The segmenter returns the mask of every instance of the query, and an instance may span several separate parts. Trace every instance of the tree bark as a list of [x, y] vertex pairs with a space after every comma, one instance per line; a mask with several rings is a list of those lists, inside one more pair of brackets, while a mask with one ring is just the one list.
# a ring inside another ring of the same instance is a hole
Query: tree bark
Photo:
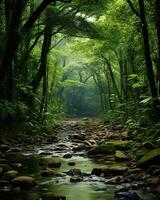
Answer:
[[157, 95], [157, 90], [154, 77], [153, 66], [151, 56], [149, 40], [148, 26], [147, 24], [145, 12], [144, 0], [138, 0], [140, 9], [140, 16], [142, 27], [142, 32], [144, 44], [144, 52], [146, 64], [146, 68], [147, 76], [149, 84], [152, 97], [154, 102], [157, 103], [154, 101], [158, 101], [156, 100], [158, 96]]

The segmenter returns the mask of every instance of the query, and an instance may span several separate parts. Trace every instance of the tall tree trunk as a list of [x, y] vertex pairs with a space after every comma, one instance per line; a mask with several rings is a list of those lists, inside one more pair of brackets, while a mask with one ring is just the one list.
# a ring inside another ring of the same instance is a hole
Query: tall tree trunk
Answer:
[[160, 96], [160, 0], [155, 0], [155, 15], [156, 27], [157, 31], [158, 45], [158, 54], [157, 69], [157, 78], [158, 92]]
[[16, 49], [16, 45], [19, 39], [18, 33], [21, 20], [22, 12], [24, 4], [24, 1], [20, 0], [14, 0], [14, 3], [12, 8], [12, 12], [11, 19], [9, 25], [9, 29], [7, 26], [8, 31], [8, 35], [6, 40], [6, 46], [0, 67], [0, 87], [1, 91], [0, 98], [4, 99], [8, 99], [11, 100], [12, 98], [13, 76], [13, 60], [17, 47]]
[[41, 3], [30, 16], [22, 28], [20, 32], [19, 30], [20, 20], [22, 15], [23, 7], [27, 1], [23, 0], [14, 0], [14, 4], [11, 22], [10, 23], [9, 31], [5, 48], [4, 53], [0, 67], [0, 89], [1, 91], [0, 98], [5, 99], [12, 99], [12, 79], [13, 61], [14, 57], [17, 51], [19, 45], [22, 40], [26, 34], [32, 27], [42, 12], [49, 4], [53, 2], [53, 0], [43, 0]]
[[149, 40], [148, 26], [147, 24], [145, 12], [144, 0], [138, 0], [140, 9], [140, 16], [142, 27], [142, 32], [144, 43], [144, 52], [146, 63], [146, 68], [147, 76], [149, 83], [151, 93], [153, 100], [156, 105], [157, 101], [158, 100], [156, 100], [158, 96], [157, 95], [157, 90], [154, 77], [153, 66], [151, 56]]
[[122, 98], [117, 85], [115, 79], [111, 66], [111, 64], [107, 58], [105, 58], [102, 54], [102, 57], [105, 61], [108, 67], [110, 74], [113, 85], [115, 89], [115, 91], [118, 97], [120, 103], [122, 103]]

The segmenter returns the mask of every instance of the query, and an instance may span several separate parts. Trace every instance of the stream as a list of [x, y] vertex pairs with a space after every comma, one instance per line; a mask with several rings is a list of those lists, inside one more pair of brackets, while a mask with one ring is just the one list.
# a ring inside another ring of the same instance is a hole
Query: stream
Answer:
[[[100, 176], [99, 177], [91, 174], [92, 168], [109, 167], [117, 167], [126, 166], [127, 163], [123, 162], [115, 162], [111, 160], [105, 161], [100, 159], [88, 158], [84, 150], [74, 151], [73, 150], [77, 143], [69, 140], [69, 128], [60, 132], [58, 136], [58, 142], [51, 144], [45, 144], [39, 147], [31, 147], [23, 148], [19, 146], [14, 147], [6, 156], [12, 162], [21, 164], [17, 164], [16, 168], [20, 175], [33, 176], [38, 182], [38, 186], [29, 190], [22, 190], [5, 188], [0, 190], [0, 200], [40, 200], [43, 193], [48, 192], [53, 192], [57, 194], [66, 196], [66, 200], [98, 200], [121, 200], [121, 198], [115, 197], [115, 191], [121, 189], [122, 187], [126, 187], [130, 184], [128, 183], [117, 184], [112, 181], [115, 177], [111, 176], [106, 177]], [[45, 171], [47, 164], [52, 160], [57, 160], [61, 162], [61, 167], [56, 169], [57, 175], [53, 176], [42, 176], [41, 174], [44, 169]], [[135, 191], [142, 200], [157, 200], [160, 199], [147, 188], [147, 187], [137, 188], [133, 189], [133, 193]], [[82, 171], [81, 177], [82, 181], [74, 182], [70, 181], [71, 176], [65, 173], [74, 168], [79, 169]], [[20, 152], [14, 152], [14, 149], [22, 148]], [[65, 158], [65, 154], [72, 155], [70, 158]], [[68, 165], [68, 163], [73, 163], [71, 164], [75, 166]], [[132, 185], [136, 185], [138, 183], [132, 183]]]

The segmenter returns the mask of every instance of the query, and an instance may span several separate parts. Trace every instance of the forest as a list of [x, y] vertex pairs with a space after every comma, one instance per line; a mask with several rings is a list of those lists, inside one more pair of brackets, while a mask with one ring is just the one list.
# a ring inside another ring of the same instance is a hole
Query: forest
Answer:
[[160, 200], [160, 0], [0, 0], [0, 199], [5, 200], [97, 200]]

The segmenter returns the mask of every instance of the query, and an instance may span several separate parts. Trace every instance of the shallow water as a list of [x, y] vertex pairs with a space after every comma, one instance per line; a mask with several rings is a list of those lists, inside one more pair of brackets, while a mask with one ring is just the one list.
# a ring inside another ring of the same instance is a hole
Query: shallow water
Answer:
[[[98, 161], [93, 159], [89, 159], [89, 158], [76, 155], [69, 159], [64, 159], [63, 156], [66, 151], [60, 153], [53, 151], [52, 155], [44, 156], [38, 154], [42, 151], [39, 149], [34, 150], [36, 151], [30, 152], [24, 152], [25, 158], [22, 163], [22, 167], [18, 170], [21, 175], [29, 175], [35, 177], [38, 182], [40, 183], [39, 186], [29, 191], [0, 191], [0, 200], [39, 200], [42, 193], [48, 191], [53, 192], [57, 194], [65, 195], [67, 198], [67, 200], [83, 200], [81, 199], [88, 200], [115, 200], [115, 190], [121, 186], [115, 185], [109, 185], [105, 183], [106, 179], [102, 177], [91, 176], [90, 174], [93, 168], [98, 167], [117, 166], [118, 168], [117, 163], [111, 162]], [[87, 174], [83, 177], [83, 181], [78, 183], [70, 183], [70, 176], [46, 178], [40, 175], [48, 160], [51, 159], [60, 159], [62, 163], [61, 168], [57, 171], [61, 172], [65, 172], [73, 168], [77, 168]], [[136, 192], [140, 195], [142, 200], [158, 200], [154, 194], [150, 193], [146, 193], [146, 191], [141, 190]], [[76, 165], [72, 167], [73, 166], [68, 166], [68, 162], [72, 162], [71, 161], [76, 163]], [[120, 166], [125, 166], [125, 163], [120, 163]], [[42, 148], [45, 149], [46, 147]]]

